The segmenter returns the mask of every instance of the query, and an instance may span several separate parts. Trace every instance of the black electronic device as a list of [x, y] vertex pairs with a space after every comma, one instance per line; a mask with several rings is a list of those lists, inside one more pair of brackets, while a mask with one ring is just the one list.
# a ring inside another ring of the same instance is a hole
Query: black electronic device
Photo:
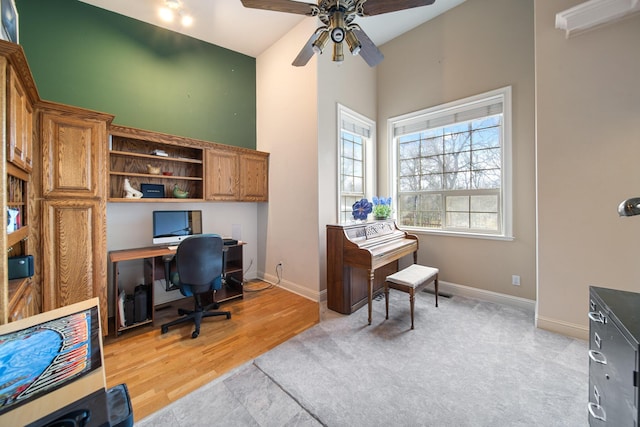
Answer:
[[34, 263], [32, 254], [24, 256], [12, 257], [8, 258], [8, 280], [30, 277], [34, 275]]
[[236, 245], [238, 244], [238, 240], [234, 239], [227, 238], [223, 239], [223, 244], [226, 246]]

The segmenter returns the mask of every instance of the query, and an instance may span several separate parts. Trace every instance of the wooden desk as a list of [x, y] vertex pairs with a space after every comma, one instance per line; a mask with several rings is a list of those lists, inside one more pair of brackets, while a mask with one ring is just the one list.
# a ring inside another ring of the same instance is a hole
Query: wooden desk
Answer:
[[[115, 326], [114, 330], [117, 335], [128, 329], [134, 328], [148, 324], [153, 323], [155, 307], [154, 298], [154, 284], [156, 280], [165, 279], [165, 266], [163, 258], [168, 255], [174, 255], [177, 251], [166, 246], [154, 246], [148, 247], [110, 251], [109, 258], [113, 266], [113, 290]], [[149, 286], [147, 319], [127, 326], [122, 326], [119, 305], [119, 262], [134, 261], [141, 259], [144, 263], [144, 284]], [[229, 300], [243, 297], [243, 252], [242, 248], [245, 242], [240, 242], [234, 245], [225, 245], [225, 264], [223, 272], [225, 280], [222, 289], [212, 292], [212, 300], [219, 303]]]

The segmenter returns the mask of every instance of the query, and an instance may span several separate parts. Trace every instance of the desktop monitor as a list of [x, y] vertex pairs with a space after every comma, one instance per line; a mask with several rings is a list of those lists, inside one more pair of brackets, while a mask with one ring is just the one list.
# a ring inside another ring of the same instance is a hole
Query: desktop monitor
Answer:
[[176, 245], [186, 238], [193, 235], [202, 234], [202, 212], [198, 210], [176, 210], [172, 211], [153, 211], [153, 244], [157, 244]]
[[87, 395], [106, 390], [106, 383], [102, 353], [102, 338], [97, 297], [89, 300], [53, 310], [0, 326], [0, 425], [27, 425], [60, 409]]

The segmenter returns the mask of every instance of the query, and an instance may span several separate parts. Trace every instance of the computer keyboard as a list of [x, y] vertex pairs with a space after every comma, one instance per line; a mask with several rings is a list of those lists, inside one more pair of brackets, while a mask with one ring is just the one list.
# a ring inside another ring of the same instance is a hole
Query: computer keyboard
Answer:
[[166, 247], [170, 250], [175, 250], [179, 247], [176, 245], [173, 245]]

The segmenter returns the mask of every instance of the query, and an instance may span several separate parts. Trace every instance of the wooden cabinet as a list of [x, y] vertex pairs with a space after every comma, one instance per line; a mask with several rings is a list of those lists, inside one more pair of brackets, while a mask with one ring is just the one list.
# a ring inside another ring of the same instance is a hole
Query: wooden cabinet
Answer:
[[[42, 152], [42, 270], [43, 310], [50, 310], [95, 297], [99, 297], [102, 325], [108, 325], [106, 234], [106, 184], [107, 126], [113, 116], [68, 106], [50, 103], [41, 103], [38, 107], [40, 121]], [[103, 328], [103, 334], [108, 333], [108, 328]]]
[[33, 109], [32, 102], [15, 70], [9, 66], [7, 80], [8, 88], [7, 92], [8, 98], [8, 123], [9, 142], [7, 148], [7, 156], [9, 161], [28, 172], [31, 171], [33, 164]]
[[589, 398], [588, 409], [590, 426], [637, 426], [640, 414], [640, 294], [636, 293], [596, 287], [591, 286], [590, 291], [589, 317], [590, 321], [589, 364]]
[[214, 201], [237, 201], [260, 202], [268, 201], [268, 154], [256, 151], [226, 148], [228, 149], [207, 149], [206, 154], [206, 199]]
[[261, 202], [268, 201], [268, 154], [256, 152], [255, 154], [245, 153], [240, 155], [240, 200], [245, 201], [254, 201]]
[[213, 201], [231, 201], [239, 199], [239, 166], [238, 155], [235, 151], [216, 149], [206, 149], [206, 199]]
[[0, 324], [39, 312], [38, 291], [33, 285], [38, 281], [39, 270], [36, 263], [36, 276], [9, 280], [8, 257], [33, 255], [37, 263], [39, 250], [37, 228], [33, 226], [38, 206], [37, 186], [33, 186], [34, 150], [34, 107], [39, 98], [22, 48], [18, 45], [0, 40], [0, 110], [5, 128], [1, 134], [3, 147], [0, 151], [0, 181], [3, 194], [0, 221], [5, 226], [0, 235], [0, 250], [5, 254], [0, 261]]

